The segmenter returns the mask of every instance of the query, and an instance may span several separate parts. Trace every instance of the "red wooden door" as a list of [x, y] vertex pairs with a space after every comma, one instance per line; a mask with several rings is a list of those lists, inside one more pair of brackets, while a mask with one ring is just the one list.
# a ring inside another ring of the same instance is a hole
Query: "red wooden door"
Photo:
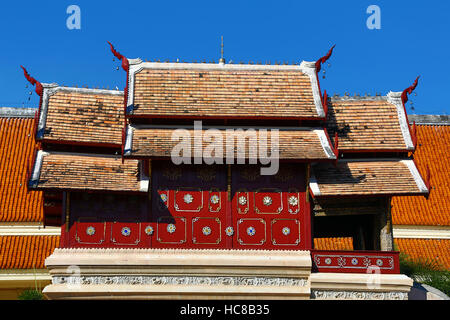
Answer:
[[153, 247], [174, 248], [226, 248], [226, 242], [224, 238], [224, 221], [226, 221], [226, 204], [227, 200], [226, 175], [226, 170], [225, 166], [186, 165], [176, 166], [169, 162], [154, 162], [152, 168], [152, 223], [155, 227], [155, 234], [153, 238]]
[[297, 250], [310, 248], [311, 242], [310, 237], [310, 209], [306, 199], [304, 164], [280, 164], [280, 168], [277, 174], [272, 176], [261, 176], [258, 166], [234, 166], [232, 177], [232, 219], [236, 235], [233, 239], [233, 248], [259, 249], [293, 249]]

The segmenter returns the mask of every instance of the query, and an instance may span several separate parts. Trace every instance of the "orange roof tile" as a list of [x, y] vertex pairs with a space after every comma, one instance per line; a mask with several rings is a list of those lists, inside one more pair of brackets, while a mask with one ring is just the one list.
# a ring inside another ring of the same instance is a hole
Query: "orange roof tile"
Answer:
[[[329, 98], [327, 121], [327, 126], [330, 136], [334, 143], [335, 133], [338, 133], [338, 140], [339, 150], [344, 151], [379, 150], [387, 151], [392, 150], [409, 150], [402, 132], [397, 106], [391, 103], [387, 97], [357, 98], [349, 97]], [[399, 111], [404, 114], [403, 108]], [[406, 126], [406, 118], [404, 118], [405, 124]]]
[[39, 130], [39, 136], [46, 140], [63, 142], [68, 143], [91, 143], [113, 145], [122, 145], [122, 130], [124, 122], [124, 112], [123, 108], [124, 98], [123, 92], [119, 91], [93, 89], [60, 87], [44, 88], [44, 93], [49, 92], [49, 98], [43, 100], [47, 103], [43, 105], [40, 118], [42, 122], [45, 117], [45, 126]]
[[450, 240], [436, 239], [402, 239], [398, 238], [393, 240], [397, 246], [400, 252], [407, 254], [411, 259], [415, 260], [419, 259], [436, 263], [444, 267], [448, 270], [450, 270]]
[[393, 224], [402, 225], [435, 225], [450, 226], [450, 126], [438, 125], [417, 125], [417, 134], [418, 144], [414, 157], [419, 170], [423, 175], [426, 171], [426, 165], [430, 167], [432, 189], [428, 200], [422, 197], [413, 197], [409, 196], [393, 197], [392, 202], [392, 218]]
[[123, 163], [120, 157], [101, 155], [93, 155], [70, 153], [49, 153], [40, 151], [36, 160], [35, 168], [38, 172], [37, 179], [30, 182], [33, 186], [39, 189], [65, 189], [88, 190], [126, 191], [139, 192], [146, 192], [147, 188], [142, 186], [141, 182], [149, 180], [143, 174], [141, 169], [139, 160], [128, 160]]
[[303, 72], [303, 66], [234, 65], [230, 64], [221, 65], [211, 64], [179, 63], [175, 64], [163, 63], [143, 63], [142, 66], [134, 66], [135, 73], [130, 74], [130, 97], [133, 101], [131, 114], [135, 116], [178, 117], [211, 117], [218, 118], [227, 117], [236, 118], [240, 117], [281, 118], [319, 118], [323, 116], [323, 107], [318, 111], [313, 91], [318, 90], [317, 82], [313, 83], [309, 75]]
[[[331, 152], [332, 146], [327, 142], [326, 133], [322, 128], [307, 129], [303, 130], [285, 129], [280, 128], [278, 132], [279, 141], [278, 145], [279, 159], [336, 159], [335, 154]], [[182, 141], [182, 136], [178, 136], [181, 140], [172, 139], [177, 129], [136, 127], [132, 129], [131, 148], [129, 155], [139, 157], [169, 157], [174, 147]], [[226, 157], [226, 141], [232, 142], [231, 146], [234, 148], [234, 154], [235, 158], [238, 156], [236, 146], [238, 145], [237, 140], [242, 136], [245, 153], [245, 157], [248, 158], [250, 153], [251, 138], [244, 136], [245, 132], [222, 130], [215, 131], [223, 136], [222, 155]], [[191, 155], [194, 156], [194, 148], [196, 147], [194, 130], [189, 129], [185, 132], [189, 133], [191, 150]], [[272, 133], [267, 129], [267, 149], [266, 154], [270, 155], [272, 146], [271, 141]], [[257, 128], [255, 134], [256, 146], [263, 146], [258, 142], [261, 135]], [[210, 144], [202, 140], [202, 148], [204, 149]], [[202, 137], [210, 133], [206, 130], [202, 130]]]
[[427, 193], [426, 187], [423, 181], [419, 176], [412, 160], [403, 160], [399, 159], [387, 160], [380, 160], [374, 159], [370, 161], [360, 160], [340, 160], [336, 166], [326, 163], [320, 163], [313, 166], [313, 170], [314, 176], [311, 177], [310, 186], [315, 196], [367, 195], [406, 194], [414, 194]]
[[0, 222], [40, 222], [43, 218], [43, 196], [41, 191], [28, 191], [26, 178], [27, 166], [32, 160], [33, 150], [36, 146], [33, 133], [34, 125], [34, 119], [26, 118], [0, 118]]
[[317, 250], [334, 250], [353, 251], [353, 239], [350, 237], [344, 237], [340, 238], [314, 238], [314, 249]]
[[41, 269], [45, 268], [44, 264], [45, 258], [49, 256], [59, 244], [60, 236], [0, 236], [0, 269], [33, 269], [31, 268]]

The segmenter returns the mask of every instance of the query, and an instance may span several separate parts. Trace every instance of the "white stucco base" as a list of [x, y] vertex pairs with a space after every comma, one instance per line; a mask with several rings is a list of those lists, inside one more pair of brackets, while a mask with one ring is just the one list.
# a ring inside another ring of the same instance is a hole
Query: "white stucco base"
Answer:
[[413, 284], [413, 280], [405, 275], [397, 274], [365, 274], [343, 273], [314, 273], [309, 277], [311, 288], [311, 298], [321, 300], [408, 300], [408, 294]]
[[50, 299], [225, 299], [309, 299], [311, 294], [308, 280], [311, 269], [310, 251], [222, 250], [183, 250], [161, 249], [58, 249], [45, 261], [52, 277], [52, 284], [46, 287], [43, 292]]

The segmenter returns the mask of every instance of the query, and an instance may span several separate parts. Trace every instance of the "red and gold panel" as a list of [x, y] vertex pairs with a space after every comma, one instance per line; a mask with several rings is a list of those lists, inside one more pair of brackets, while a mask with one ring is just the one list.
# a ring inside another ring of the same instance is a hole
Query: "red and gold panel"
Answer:
[[397, 274], [400, 272], [399, 265], [399, 252], [375, 251], [327, 251], [313, 250], [311, 252], [313, 264], [313, 270], [321, 272], [364, 273]]
[[301, 237], [300, 224], [299, 220], [295, 219], [285, 219], [281, 218], [279, 219], [276, 218], [271, 221], [271, 239], [274, 246], [286, 245], [293, 246], [297, 246], [301, 241]]
[[254, 201], [253, 200], [254, 209], [255, 213], [260, 214], [280, 214], [283, 210], [283, 199], [281, 190], [260, 189], [252, 193]]
[[235, 195], [234, 200], [235, 198], [235, 211], [239, 214], [245, 214], [249, 213], [250, 209], [250, 193], [246, 191], [238, 191]]
[[168, 189], [162, 188], [160, 190], [156, 190], [159, 195], [160, 196], [155, 199], [156, 201], [158, 210], [163, 212], [166, 210], [168, 210], [170, 201], [170, 192]]
[[266, 236], [267, 230], [266, 221], [262, 218], [241, 218], [237, 220], [237, 231], [236, 240], [239, 245], [246, 246], [248, 245], [253, 246], [263, 246], [266, 242]]
[[209, 191], [208, 198], [208, 205], [209, 213], [219, 213], [221, 210], [226, 204], [226, 194], [225, 192], [225, 197], [222, 197], [222, 192], [220, 192], [220, 191], [216, 189], [214, 190]]
[[203, 209], [204, 205], [204, 193], [200, 190], [195, 191], [189, 190], [174, 190], [174, 208], [176, 212], [193, 213], [199, 213]]
[[71, 233], [74, 232], [74, 237], [70, 237], [73, 246], [94, 246], [103, 245], [107, 241], [106, 236], [106, 222], [94, 222], [96, 221], [89, 222], [84, 220], [80, 218], [77, 222], [75, 222], [71, 229]]
[[157, 229], [157, 241], [161, 244], [178, 244], [180, 245], [186, 243], [187, 239], [187, 222], [185, 217], [179, 217], [165, 216], [158, 218]]
[[301, 203], [302, 197], [300, 192], [286, 192], [285, 194], [287, 198], [287, 209], [288, 213], [293, 215], [301, 213]]
[[142, 229], [141, 223], [133, 223], [117, 222], [113, 222], [111, 225], [110, 240], [111, 244], [121, 246], [119, 245], [132, 246], [138, 246], [141, 241], [141, 237]]
[[220, 244], [221, 240], [221, 220], [216, 217], [196, 217], [192, 219], [192, 240], [193, 244], [201, 244], [216, 245]]

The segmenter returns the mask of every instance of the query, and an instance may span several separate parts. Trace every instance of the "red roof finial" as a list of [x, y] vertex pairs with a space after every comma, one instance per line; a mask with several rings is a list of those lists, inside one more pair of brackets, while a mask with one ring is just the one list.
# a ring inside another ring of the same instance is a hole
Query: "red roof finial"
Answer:
[[321, 69], [321, 65], [327, 61], [330, 57], [332, 53], [335, 46], [336, 45], [333, 45], [326, 55], [321, 58], [320, 59], [316, 61], [315, 68], [316, 66], [316, 72], [319, 73]]
[[336, 156], [337, 159], [339, 155], [338, 144], [338, 134], [336, 131], [335, 135], [334, 144], [334, 152]]
[[36, 86], [36, 90], [35, 88], [36, 93], [40, 96], [42, 96], [43, 92], [43, 87], [41, 83], [29, 75], [26, 69], [22, 66], [20, 66], [23, 70], [26, 78], [31, 84]]
[[420, 77], [419, 75], [414, 82], [413, 85], [409, 87], [403, 91], [401, 97], [403, 104], [407, 104], [406, 103], [408, 100], [408, 94], [410, 94], [414, 91], [417, 86], [418, 82], [418, 80]]
[[122, 68], [128, 73], [129, 65], [128, 59], [121, 54], [115, 50], [114, 46], [108, 41], [107, 41], [110, 46], [111, 50], [111, 51], [116, 58], [122, 61]]

